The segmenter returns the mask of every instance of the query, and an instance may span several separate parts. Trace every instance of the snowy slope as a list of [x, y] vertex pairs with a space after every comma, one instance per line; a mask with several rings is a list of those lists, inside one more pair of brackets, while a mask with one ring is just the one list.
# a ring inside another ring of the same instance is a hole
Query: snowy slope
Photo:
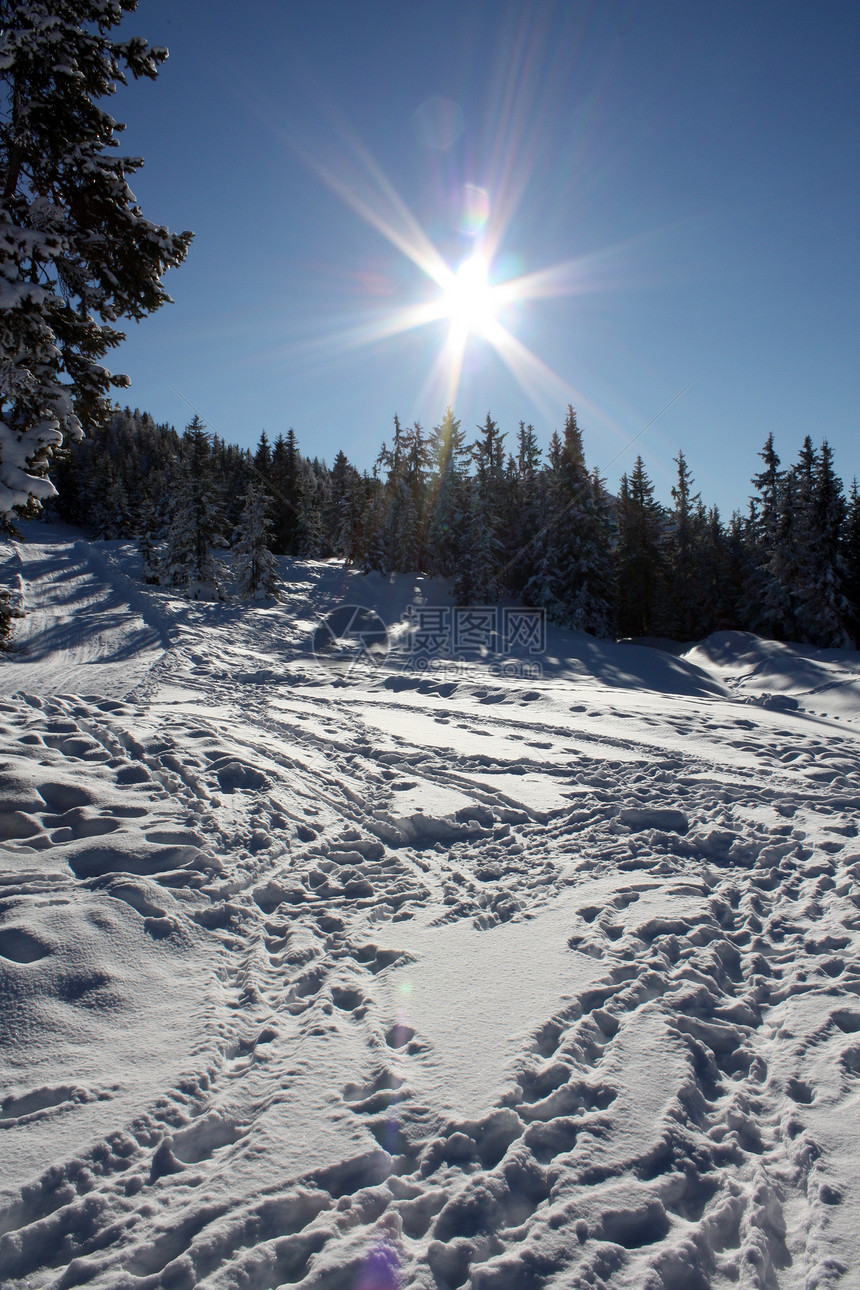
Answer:
[[393, 627], [417, 594], [436, 604], [445, 591], [424, 579], [365, 578], [332, 565], [292, 565], [285, 606], [188, 605], [137, 583], [134, 547], [38, 528], [11, 553], [31, 613], [12, 659], [0, 661], [0, 1025], [0, 1283], [13, 1287], [301, 1287], [306, 1290], [643, 1288], [860, 1286], [860, 1114], [858, 655], [790, 649], [732, 633], [710, 638], [683, 656], [551, 631], [541, 679], [526, 682], [477, 666], [459, 678], [406, 675], [389, 662], [340, 674], [313, 658], [308, 640], [325, 614], [343, 602], [371, 606]]

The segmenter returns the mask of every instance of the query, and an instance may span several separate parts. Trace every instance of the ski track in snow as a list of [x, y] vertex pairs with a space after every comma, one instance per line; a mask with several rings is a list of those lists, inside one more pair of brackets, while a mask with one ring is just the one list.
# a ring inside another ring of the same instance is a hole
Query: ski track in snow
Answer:
[[346, 680], [321, 670], [307, 652], [308, 632], [321, 613], [358, 593], [392, 621], [416, 581], [362, 580], [333, 566], [297, 566], [284, 608], [190, 606], [136, 585], [130, 544], [91, 544], [44, 531], [13, 551], [31, 615], [13, 660], [0, 663], [0, 1025], [0, 1282], [11, 1287], [218, 1288], [557, 1290], [584, 1287], [678, 1290], [859, 1286], [860, 1167], [853, 1153], [860, 1101], [860, 877], [857, 654], [819, 657], [728, 633], [692, 650], [683, 665], [651, 651], [551, 636], [560, 664], [535, 683], [474, 674], [453, 682], [366, 669]]

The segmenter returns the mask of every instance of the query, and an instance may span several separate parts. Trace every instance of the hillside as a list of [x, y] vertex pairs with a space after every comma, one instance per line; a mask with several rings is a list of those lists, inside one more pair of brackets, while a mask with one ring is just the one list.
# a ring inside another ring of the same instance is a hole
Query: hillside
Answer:
[[[63, 526], [34, 526], [6, 555], [29, 613], [0, 669], [0, 1027], [0, 1282], [19, 1287], [221, 1288], [540, 1290], [859, 1286], [860, 1165], [856, 1152], [860, 1063], [860, 842], [860, 653], [795, 647], [722, 632], [679, 654], [549, 629], [545, 651], [438, 673], [404, 671], [400, 654], [409, 605], [448, 606], [444, 584], [405, 575], [364, 577], [335, 563], [286, 561], [283, 605], [192, 604], [140, 583], [133, 542], [88, 542]], [[389, 653], [312, 652], [315, 631], [340, 605], [364, 605], [387, 625]]]

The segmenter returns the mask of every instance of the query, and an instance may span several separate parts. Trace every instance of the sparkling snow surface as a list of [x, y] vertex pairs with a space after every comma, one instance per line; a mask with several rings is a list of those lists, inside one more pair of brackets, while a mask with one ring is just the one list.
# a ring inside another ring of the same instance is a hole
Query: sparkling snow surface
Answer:
[[284, 606], [189, 605], [139, 582], [133, 543], [89, 543], [60, 527], [30, 526], [30, 540], [3, 552], [29, 613], [0, 669], [0, 1278], [3, 1287], [210, 1288], [560, 1290], [860, 1287], [860, 763], [860, 654], [795, 648], [723, 632], [680, 654], [551, 631], [541, 680], [519, 681], [476, 668], [458, 680], [359, 665], [345, 678], [312, 658], [310, 631], [340, 603], [367, 604], [394, 630], [417, 592], [439, 605], [445, 588], [426, 579], [365, 577], [331, 564], [292, 565]]

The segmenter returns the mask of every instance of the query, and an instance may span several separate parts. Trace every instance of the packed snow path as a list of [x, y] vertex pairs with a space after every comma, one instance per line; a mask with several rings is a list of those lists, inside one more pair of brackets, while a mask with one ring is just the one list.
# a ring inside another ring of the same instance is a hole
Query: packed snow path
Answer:
[[307, 643], [321, 616], [344, 601], [369, 604], [393, 625], [415, 593], [415, 580], [364, 579], [333, 566], [295, 566], [284, 607], [189, 606], [135, 583], [134, 549], [41, 532], [11, 552], [31, 614], [12, 660], [0, 662], [0, 1006], [0, 1283], [13, 1287], [300, 1287], [304, 1290], [530, 1290], [860, 1286], [860, 1166], [856, 1154], [860, 1060], [859, 656], [795, 650], [724, 633], [683, 657], [551, 632], [542, 680], [525, 682], [478, 672], [448, 681], [365, 667], [343, 678], [318, 666]]

